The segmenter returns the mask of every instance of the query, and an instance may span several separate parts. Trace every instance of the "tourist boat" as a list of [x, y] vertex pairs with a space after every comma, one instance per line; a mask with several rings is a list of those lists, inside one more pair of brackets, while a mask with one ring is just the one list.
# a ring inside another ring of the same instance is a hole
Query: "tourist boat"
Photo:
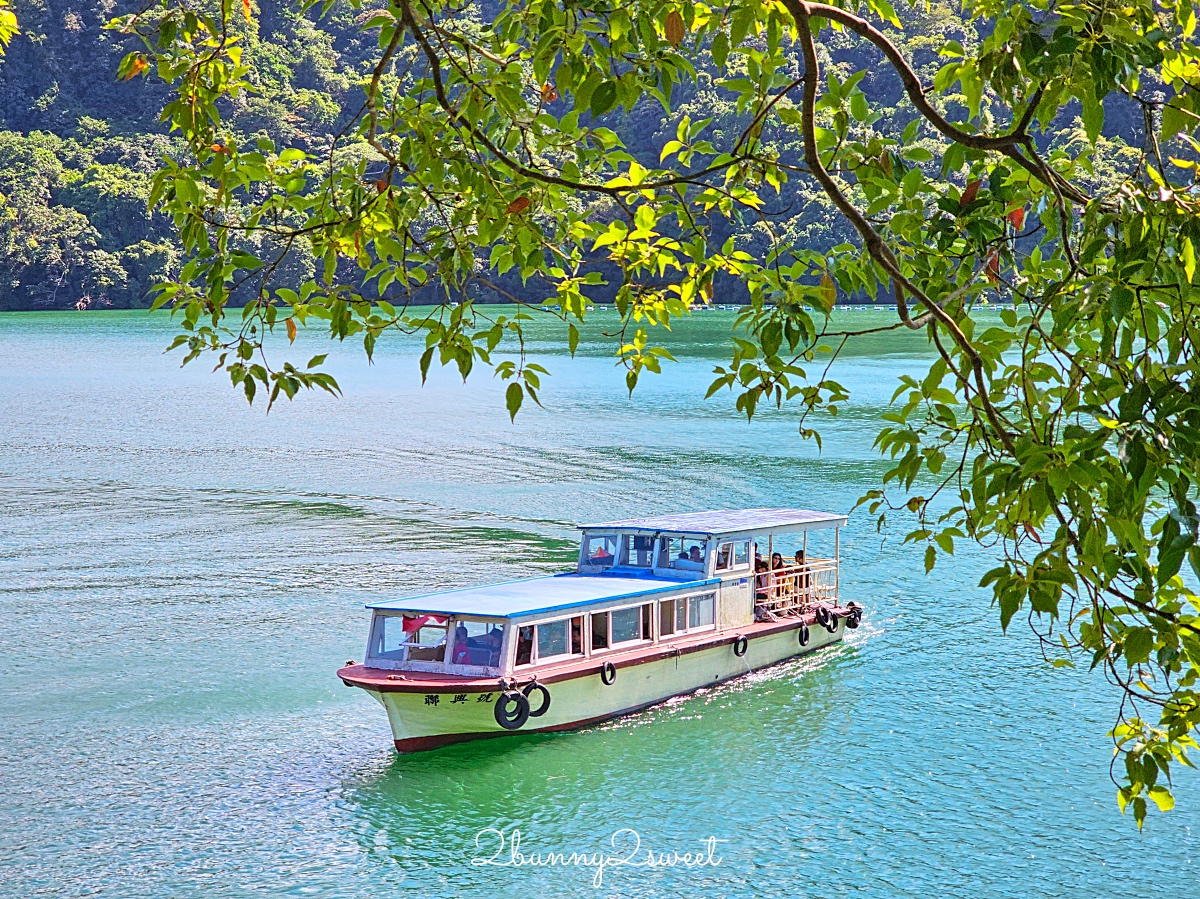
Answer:
[[[858, 603], [841, 604], [838, 593], [841, 515], [792, 509], [756, 509], [667, 515], [582, 526], [582, 542], [574, 572], [373, 603], [367, 651], [363, 664], [348, 663], [337, 674], [347, 686], [364, 689], [386, 709], [398, 752], [418, 751], [475, 738], [572, 729], [623, 715], [835, 643], [862, 620]], [[790, 563], [767, 571], [755, 571], [758, 556], [767, 564], [787, 546]], [[823, 557], [809, 554], [809, 536], [829, 546]]]

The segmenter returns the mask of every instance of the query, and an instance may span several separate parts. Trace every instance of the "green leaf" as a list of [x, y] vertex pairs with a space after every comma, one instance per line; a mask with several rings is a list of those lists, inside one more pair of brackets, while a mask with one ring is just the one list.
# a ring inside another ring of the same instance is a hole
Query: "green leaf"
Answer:
[[851, 95], [850, 102], [851, 113], [856, 120], [860, 122], [865, 122], [869, 115], [869, 108], [866, 96], [861, 92], [856, 92]]
[[722, 31], [717, 34], [714, 38], [711, 46], [711, 54], [715, 65], [719, 68], [725, 67], [730, 48], [728, 36]]
[[1103, 104], [1090, 92], [1086, 92], [1082, 104], [1082, 119], [1089, 141], [1094, 145], [1102, 131], [1104, 122], [1104, 111]]
[[524, 395], [521, 385], [516, 382], [511, 382], [506, 391], [506, 408], [510, 415], [510, 420], [515, 422], [515, 416], [519, 410], [522, 404]]
[[616, 104], [617, 94], [617, 86], [615, 82], [605, 81], [599, 85], [591, 96], [590, 105], [590, 110], [593, 116], [599, 117], [612, 110]]
[[1165, 812], [1172, 810], [1175, 805], [1175, 801], [1171, 791], [1166, 787], [1161, 785], [1157, 785], [1149, 788], [1147, 792], [1148, 797], [1154, 802], [1160, 811]]
[[1125, 658], [1128, 665], [1132, 667], [1137, 664], [1145, 664], [1148, 660], [1155, 643], [1153, 632], [1147, 627], [1132, 627], [1125, 633], [1123, 641]]

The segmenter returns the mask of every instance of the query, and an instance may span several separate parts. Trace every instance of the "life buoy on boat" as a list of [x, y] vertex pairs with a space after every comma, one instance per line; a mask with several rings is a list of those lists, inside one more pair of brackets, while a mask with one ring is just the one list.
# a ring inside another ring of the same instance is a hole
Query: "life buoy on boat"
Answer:
[[536, 708], [530, 708], [529, 717], [539, 717], [545, 714], [549, 709], [551, 702], [551, 697], [548, 688], [534, 680], [524, 688], [522, 692], [525, 697], [529, 699], [534, 691], [540, 691], [542, 698], [540, 705]]
[[798, 641], [801, 646], [807, 646], [810, 641], [810, 634], [808, 626], [806, 623], [802, 623], [798, 631]]
[[500, 726], [508, 730], [516, 730], [523, 726], [530, 716], [530, 704], [528, 698], [518, 690], [506, 690], [501, 694], [494, 707], [494, 715], [497, 722]]
[[741, 635], [736, 637], [733, 646], [733, 652], [736, 657], [744, 657], [748, 650], [748, 637]]
[[615, 683], [617, 672], [615, 667], [612, 662], [606, 661], [602, 666], [600, 670], [600, 675], [602, 682], [606, 685], [611, 685]]

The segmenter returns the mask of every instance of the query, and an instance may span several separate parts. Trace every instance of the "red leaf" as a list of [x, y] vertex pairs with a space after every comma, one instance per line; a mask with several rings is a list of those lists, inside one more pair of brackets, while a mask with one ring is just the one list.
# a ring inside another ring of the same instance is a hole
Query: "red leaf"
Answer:
[[244, 16], [247, 22], [252, 21], [252, 17], [251, 0], [243, 0], [243, 10]]
[[667, 41], [674, 47], [678, 47], [682, 43], [686, 36], [686, 27], [682, 17], [678, 10], [672, 10], [667, 16], [664, 25], [664, 31]]
[[505, 213], [511, 215], [518, 214], [528, 209], [531, 204], [530, 198], [526, 195], [522, 195], [511, 202], [506, 208]]
[[127, 81], [141, 74], [147, 68], [148, 64], [144, 57], [139, 56], [132, 61], [129, 71], [122, 79]]
[[994, 249], [989, 256], [985, 264], [985, 273], [989, 281], [995, 284], [999, 282], [999, 265], [998, 250]]
[[982, 183], [981, 180], [975, 180], [967, 184], [960, 197], [960, 207], [965, 206], [975, 201]]
[[1007, 217], [1014, 230], [1019, 232], [1023, 229], [1025, 218], [1025, 207], [1020, 207], [1009, 212]]

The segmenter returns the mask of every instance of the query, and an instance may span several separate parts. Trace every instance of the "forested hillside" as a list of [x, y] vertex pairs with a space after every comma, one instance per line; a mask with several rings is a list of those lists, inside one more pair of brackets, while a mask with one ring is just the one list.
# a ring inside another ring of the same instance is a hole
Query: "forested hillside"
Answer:
[[[176, 269], [180, 255], [168, 220], [146, 210], [151, 174], [175, 145], [158, 120], [166, 89], [152, 77], [118, 82], [115, 71], [131, 39], [103, 26], [114, 17], [138, 7], [125, 0], [14, 0], [21, 31], [0, 62], [0, 309], [148, 306], [147, 291], [154, 281]], [[228, 111], [236, 132], [245, 138], [261, 137], [316, 153], [327, 149], [350, 113], [362, 105], [364, 80], [376, 45], [358, 29], [372, 14], [338, 2], [324, 18], [303, 15], [287, 0], [263, 0], [248, 23], [239, 21], [257, 89]], [[655, 162], [681, 116], [713, 120], [706, 136], [715, 144], [732, 144], [748, 122], [734, 104], [734, 94], [719, 85], [714, 66], [690, 84], [676, 86], [670, 116], [657, 104], [646, 103], [609, 122], [637, 157]], [[829, 246], [851, 235], [813, 185], [793, 179], [767, 212], [772, 227], [810, 247]], [[976, 37], [948, 2], [913, 9], [897, 4], [905, 28], [896, 38], [929, 80], [937, 69], [939, 48], [952, 39], [969, 46]], [[833, 43], [831, 71], [871, 68], [871, 51], [847, 40], [842, 51]], [[902, 89], [890, 68], [875, 67], [862, 86], [902, 101]], [[1099, 172], [1123, 168], [1120, 140], [1102, 145]], [[899, 136], [908, 113], [899, 105], [876, 124], [878, 130]], [[782, 156], [801, 159], [798, 134], [770, 134]], [[748, 226], [737, 238], [752, 253], [765, 243], [760, 223]], [[941, 147], [908, 148], [910, 161], [935, 160]], [[298, 252], [294, 260], [297, 281], [312, 274], [312, 260]], [[1121, 110], [1109, 114], [1105, 131], [1111, 136], [1123, 132]], [[518, 293], [525, 289], [518, 281], [503, 286]], [[469, 15], [488, 15], [485, 3]], [[895, 84], [871, 84], [877, 76]]]

